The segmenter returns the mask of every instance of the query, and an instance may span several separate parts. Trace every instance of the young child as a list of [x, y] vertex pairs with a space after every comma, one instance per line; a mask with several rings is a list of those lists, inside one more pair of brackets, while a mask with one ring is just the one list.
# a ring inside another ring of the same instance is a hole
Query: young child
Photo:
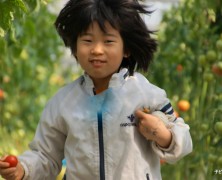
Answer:
[[65, 179], [72, 180], [98, 179], [103, 180], [130, 180], [161, 179], [160, 166], [160, 158], [172, 164], [192, 151], [192, 142], [189, 131], [189, 126], [185, 124], [182, 118], [176, 118], [173, 113], [173, 109], [163, 90], [150, 83], [146, 78], [134, 70], [147, 70], [154, 54], [157, 44], [151, 37], [152, 32], [148, 30], [140, 14], [150, 14], [147, 8], [136, 0], [70, 0], [61, 11], [55, 23], [56, 29], [66, 45], [75, 57], [85, 73], [75, 81], [65, 86], [49, 101], [44, 110], [33, 140], [30, 144], [30, 150], [25, 152], [20, 156], [18, 166], [10, 169], [8, 163], [0, 162], [0, 174], [7, 179], [17, 179], [44, 180], [55, 179], [61, 169], [62, 161], [65, 157], [67, 163]]

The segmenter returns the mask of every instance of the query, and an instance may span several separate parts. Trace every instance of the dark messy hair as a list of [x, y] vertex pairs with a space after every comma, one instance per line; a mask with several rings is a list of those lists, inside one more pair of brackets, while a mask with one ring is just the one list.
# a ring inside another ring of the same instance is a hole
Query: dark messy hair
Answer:
[[81, 33], [85, 32], [93, 21], [97, 21], [101, 29], [105, 32], [105, 22], [108, 21], [111, 25], [111, 26], [119, 31], [124, 43], [124, 52], [130, 55], [128, 57], [123, 59], [120, 68], [127, 67], [131, 76], [135, 70], [148, 70], [149, 65], [152, 60], [154, 52], [156, 51], [157, 45], [156, 41], [150, 37], [153, 32], [148, 29], [140, 14], [149, 14], [153, 12], [147, 10], [147, 6], [141, 3], [137, 0], [69, 0], [56, 19], [55, 26], [59, 34], [63, 40], [66, 46], [70, 48], [73, 55], [76, 51], [77, 38]]

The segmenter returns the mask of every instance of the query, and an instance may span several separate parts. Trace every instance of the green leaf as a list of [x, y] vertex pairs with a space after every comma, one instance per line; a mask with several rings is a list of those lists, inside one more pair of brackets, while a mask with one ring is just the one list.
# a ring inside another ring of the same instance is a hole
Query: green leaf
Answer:
[[28, 12], [28, 10], [24, 2], [22, 1], [24, 0], [10, 0], [12, 1], [12, 5], [14, 5], [14, 7], [21, 10], [26, 13]]
[[[14, 16], [15, 12], [19, 12], [21, 11], [27, 13], [27, 8], [23, 1], [21, 0], [9, 0], [5, 1], [0, 1], [0, 18], [1, 16], [0, 27], [4, 30], [1, 32], [6, 31], [12, 26], [12, 21], [14, 20]], [[1, 34], [3, 34], [2, 32]]]
[[30, 12], [34, 11], [38, 11], [40, 7], [40, 0], [24, 0], [28, 7]]
[[4, 37], [5, 36], [5, 32], [0, 26], [0, 37]]
[[0, 27], [4, 30], [5, 30], [9, 29], [11, 25], [11, 22], [13, 19], [12, 15], [11, 17], [12, 13], [12, 6], [11, 8], [10, 3], [8, 3], [2, 2], [4, 3], [0, 3], [0, 18], [1, 16]]

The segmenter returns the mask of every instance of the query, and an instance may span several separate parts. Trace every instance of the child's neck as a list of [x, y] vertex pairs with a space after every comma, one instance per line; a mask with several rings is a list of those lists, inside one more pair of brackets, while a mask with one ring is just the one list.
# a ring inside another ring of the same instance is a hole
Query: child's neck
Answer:
[[101, 82], [101, 81], [98, 83], [94, 82], [94, 92], [97, 94], [101, 93], [107, 89], [108, 87], [108, 82]]
[[99, 94], [106, 90], [108, 88], [104, 88], [98, 89], [94, 88], [94, 90], [95, 94]]

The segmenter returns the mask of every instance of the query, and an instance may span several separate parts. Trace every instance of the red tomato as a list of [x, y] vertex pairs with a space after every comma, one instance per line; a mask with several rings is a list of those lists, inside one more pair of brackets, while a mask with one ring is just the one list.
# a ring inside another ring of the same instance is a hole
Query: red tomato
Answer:
[[179, 117], [179, 113], [178, 112], [174, 110], [174, 113], [173, 114], [177, 117]]
[[177, 105], [179, 110], [185, 112], [189, 110], [190, 109], [190, 105], [189, 101], [185, 100], [180, 100]]
[[18, 162], [17, 157], [13, 155], [9, 155], [5, 158], [4, 162], [8, 162], [10, 165], [10, 167], [16, 167]]
[[212, 68], [211, 69], [214, 74], [218, 74], [216, 75], [222, 76], [222, 68], [221, 68], [216, 64], [212, 65]]
[[177, 71], [180, 72], [183, 70], [183, 66], [180, 64], [178, 64], [176, 68]]
[[4, 99], [4, 92], [1, 88], [0, 91], [0, 100]]
[[160, 159], [160, 164], [162, 165], [166, 163], [166, 161], [162, 159]]

